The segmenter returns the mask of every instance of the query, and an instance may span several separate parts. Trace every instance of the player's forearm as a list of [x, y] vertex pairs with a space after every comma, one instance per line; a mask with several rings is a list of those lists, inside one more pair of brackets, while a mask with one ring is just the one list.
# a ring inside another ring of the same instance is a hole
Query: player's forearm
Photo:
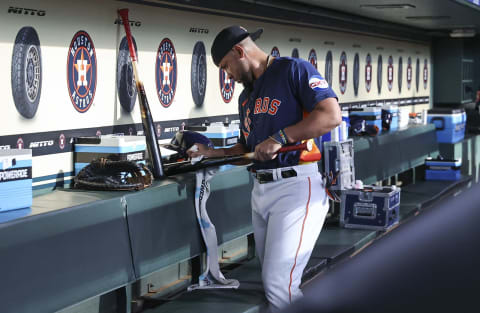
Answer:
[[210, 149], [209, 149], [208, 153], [204, 154], [208, 157], [222, 157], [228, 155], [234, 155], [243, 154], [249, 152], [246, 147], [242, 144], [238, 143], [233, 146], [228, 148]]
[[235, 155], [247, 153], [249, 152], [247, 148], [241, 143], [238, 143], [233, 146], [229, 148], [222, 148], [224, 154], [222, 155]]
[[321, 105], [317, 105], [313, 111], [304, 119], [296, 124], [285, 128], [284, 131], [287, 137], [289, 143], [297, 142], [303, 140], [318, 137], [330, 131], [341, 123], [341, 111], [335, 98], [329, 98], [322, 101]]
[[[214, 156], [238, 155], [243, 154], [249, 152], [246, 147], [242, 144], [241, 143], [237, 143], [237, 144], [229, 148], [213, 149], [219, 154]], [[251, 163], [251, 160], [241, 160], [243, 161], [234, 162], [231, 164], [238, 165], [245, 165]]]

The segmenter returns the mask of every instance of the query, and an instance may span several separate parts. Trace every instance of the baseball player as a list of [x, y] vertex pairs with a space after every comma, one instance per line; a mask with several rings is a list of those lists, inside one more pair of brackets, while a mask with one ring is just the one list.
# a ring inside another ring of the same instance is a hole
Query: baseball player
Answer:
[[[262, 280], [271, 311], [281, 309], [301, 296], [300, 284], [303, 271], [308, 261], [325, 219], [328, 209], [328, 203], [323, 180], [317, 165], [320, 156], [321, 136], [341, 124], [341, 114], [336, 95], [325, 80], [309, 62], [288, 57], [275, 58], [267, 54], [256, 45], [247, 30], [239, 26], [224, 28], [216, 37], [210, 50], [214, 63], [236, 81], [242, 83], [245, 87], [239, 98], [239, 113], [241, 124], [241, 138], [234, 147], [222, 149], [213, 149], [200, 145], [198, 152], [189, 154], [193, 157], [203, 155], [209, 157], [244, 153], [254, 151], [256, 160], [248, 168], [255, 179], [251, 197], [253, 227], [257, 253], [262, 265]], [[296, 144], [309, 139], [314, 139], [316, 148], [310, 152], [292, 152], [277, 154], [278, 149], [285, 145]]]

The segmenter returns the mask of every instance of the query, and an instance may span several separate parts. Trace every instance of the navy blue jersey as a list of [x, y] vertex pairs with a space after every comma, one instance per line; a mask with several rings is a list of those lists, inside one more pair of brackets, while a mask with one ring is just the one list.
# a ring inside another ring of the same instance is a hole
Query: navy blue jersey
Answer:
[[[275, 59], [262, 75], [254, 82], [252, 90], [244, 89], [239, 98], [239, 111], [241, 136], [240, 140], [250, 151], [254, 151], [256, 145], [260, 143], [279, 130], [295, 124], [302, 120], [305, 114], [311, 112], [319, 101], [332, 97], [338, 98], [326, 81], [310, 63], [305, 60], [287, 57], [280, 57]], [[301, 152], [295, 151], [279, 154], [276, 159], [265, 162], [255, 162], [251, 168], [255, 169], [275, 168], [298, 165]], [[315, 138], [315, 142], [321, 150], [321, 138]]]

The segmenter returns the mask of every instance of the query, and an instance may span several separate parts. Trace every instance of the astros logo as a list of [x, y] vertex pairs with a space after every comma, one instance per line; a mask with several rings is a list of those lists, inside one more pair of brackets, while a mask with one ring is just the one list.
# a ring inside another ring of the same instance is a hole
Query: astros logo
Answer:
[[232, 100], [235, 86], [235, 83], [233, 79], [229, 79], [227, 72], [220, 68], [219, 73], [220, 89], [223, 100], [225, 103], [229, 103]]
[[155, 67], [157, 94], [161, 104], [165, 107], [169, 107], [171, 104], [175, 95], [177, 83], [177, 65], [175, 49], [170, 39], [166, 38], [161, 41], [159, 48], [158, 48]]
[[372, 59], [370, 54], [367, 54], [366, 58], [365, 75], [365, 81], [366, 91], [369, 92], [371, 88], [372, 74], [372, 67], [371, 63]]
[[94, 99], [97, 81], [97, 63], [95, 49], [92, 40], [86, 31], [79, 31], [74, 35], [69, 48], [67, 62], [67, 82], [70, 98], [75, 109], [79, 112], [84, 113], [89, 109]]
[[280, 57], [280, 52], [279, 50], [275, 45], [272, 49], [270, 54], [274, 57]]
[[64, 134], [62, 132], [59, 137], [59, 147], [62, 151], [65, 147], [66, 143], [66, 138]]
[[393, 86], [393, 75], [394, 77], [393, 68], [393, 57], [391, 56], [389, 56], [388, 63], [389, 64], [387, 69], [387, 73], [388, 87], [389, 91], [391, 91]]
[[346, 53], [344, 52], [342, 52], [340, 59], [339, 74], [340, 90], [342, 94], [344, 94], [346, 90], [347, 84], [347, 60]]
[[411, 57], [408, 57], [407, 66], [407, 87], [409, 91], [411, 89], [412, 75], [412, 62]]
[[17, 149], [23, 149], [24, 147], [24, 142], [22, 138], [20, 136], [17, 140]]
[[427, 89], [428, 75], [428, 62], [426, 58], [424, 61], [423, 78], [424, 85], [424, 89]]
[[317, 57], [316, 53], [314, 49], [311, 49], [309, 53], [308, 60], [315, 68], [316, 70], [317, 68]]

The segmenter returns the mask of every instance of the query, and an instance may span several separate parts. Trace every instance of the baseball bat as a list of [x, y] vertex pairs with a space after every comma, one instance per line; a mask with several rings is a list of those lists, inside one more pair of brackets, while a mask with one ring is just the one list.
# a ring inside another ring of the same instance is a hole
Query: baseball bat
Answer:
[[146, 144], [152, 165], [152, 175], [157, 179], [164, 176], [164, 172], [158, 140], [156, 131], [151, 114], [144, 86], [139, 76], [137, 66], [137, 57], [132, 38], [128, 16], [129, 9], [121, 9], [117, 11], [122, 20], [124, 26], [130, 54], [136, 85], [141, 113], [142, 123], [146, 140]]
[[[204, 158], [198, 162], [193, 164], [189, 161], [176, 162], [169, 164], [165, 164], [165, 171], [166, 175], [173, 175], [197, 170], [214, 166], [218, 166], [239, 161], [246, 160], [254, 160], [254, 152], [250, 152], [244, 154], [234, 155], [230, 155], [219, 157]], [[292, 151], [300, 151], [304, 150], [311, 151], [312, 149], [312, 141], [307, 141], [303, 143], [297, 145], [281, 147], [276, 153], [282, 153]]]

